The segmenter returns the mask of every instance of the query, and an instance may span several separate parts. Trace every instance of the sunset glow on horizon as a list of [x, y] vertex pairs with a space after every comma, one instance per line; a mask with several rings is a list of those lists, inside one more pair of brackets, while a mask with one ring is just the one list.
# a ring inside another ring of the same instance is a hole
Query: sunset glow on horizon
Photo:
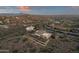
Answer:
[[25, 11], [29, 11], [30, 9], [30, 7], [26, 6], [20, 6], [18, 7], [20, 11], [24, 12]]
[[0, 6], [0, 13], [12, 13], [10, 14], [15, 13], [15, 14], [18, 13], [30, 14], [37, 15], [79, 15], [79, 6]]

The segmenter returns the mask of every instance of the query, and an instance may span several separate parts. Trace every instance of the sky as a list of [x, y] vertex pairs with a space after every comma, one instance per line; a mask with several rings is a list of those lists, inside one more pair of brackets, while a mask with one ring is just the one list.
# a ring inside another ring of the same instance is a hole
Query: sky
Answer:
[[0, 13], [21, 13], [28, 14], [41, 15], [79, 15], [79, 7], [77, 6], [0, 6]]

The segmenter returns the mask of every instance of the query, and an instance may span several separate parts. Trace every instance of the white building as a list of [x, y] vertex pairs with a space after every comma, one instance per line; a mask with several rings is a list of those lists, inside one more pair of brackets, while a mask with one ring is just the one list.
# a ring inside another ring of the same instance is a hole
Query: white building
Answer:
[[42, 36], [48, 39], [49, 38], [50, 38], [52, 34], [50, 33], [43, 33]]
[[52, 34], [42, 30], [37, 30], [35, 33], [35, 35], [42, 37], [47, 39], [51, 37]]
[[33, 26], [28, 26], [30, 27], [26, 27], [26, 31], [33, 31], [35, 27]]

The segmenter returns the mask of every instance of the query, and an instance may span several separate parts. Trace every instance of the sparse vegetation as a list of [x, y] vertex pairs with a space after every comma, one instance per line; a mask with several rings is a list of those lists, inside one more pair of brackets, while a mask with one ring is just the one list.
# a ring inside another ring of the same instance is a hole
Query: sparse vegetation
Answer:
[[[79, 52], [79, 45], [78, 47], [79, 41], [79, 15], [73, 15], [75, 16], [70, 15], [66, 16], [68, 15], [57, 15], [53, 16], [55, 15], [49, 17], [49, 15], [21, 15], [17, 16], [0, 16], [0, 25], [7, 25], [8, 27], [9, 28], [0, 27], [0, 49], [7, 49], [11, 52], [15, 53], [22, 52], [26, 52], [35, 53], [40, 52], [38, 53], [42, 52], [46, 53], [59, 52]], [[34, 35], [34, 33], [38, 30], [43, 30], [47, 32], [52, 34], [50, 38], [46, 39], [47, 38], [42, 39], [41, 40], [42, 36], [39, 37]], [[35, 28], [30, 32], [28, 32], [25, 28], [28, 26], [34, 26]], [[45, 43], [46, 41], [44, 40], [49, 40], [46, 45], [43, 46], [41, 43], [43, 42]], [[19, 20], [17, 18], [18, 16]], [[36, 42], [39, 41], [41, 42]], [[33, 35], [35, 36], [32, 36]], [[36, 40], [38, 41], [35, 41]]]

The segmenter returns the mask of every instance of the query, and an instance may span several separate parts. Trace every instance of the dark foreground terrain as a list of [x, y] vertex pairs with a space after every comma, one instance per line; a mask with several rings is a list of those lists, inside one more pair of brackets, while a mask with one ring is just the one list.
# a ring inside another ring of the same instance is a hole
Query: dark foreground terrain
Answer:
[[19, 16], [15, 15], [17, 16], [0, 16], [0, 52], [13, 53], [21, 53], [25, 52], [30, 53], [28, 52], [33, 53], [73, 53], [71, 52], [75, 53], [78, 53], [79, 51], [79, 15], [54, 15], [50, 16], [49, 14], [49, 16], [45, 15], [46, 16], [42, 15], [17, 15]]

